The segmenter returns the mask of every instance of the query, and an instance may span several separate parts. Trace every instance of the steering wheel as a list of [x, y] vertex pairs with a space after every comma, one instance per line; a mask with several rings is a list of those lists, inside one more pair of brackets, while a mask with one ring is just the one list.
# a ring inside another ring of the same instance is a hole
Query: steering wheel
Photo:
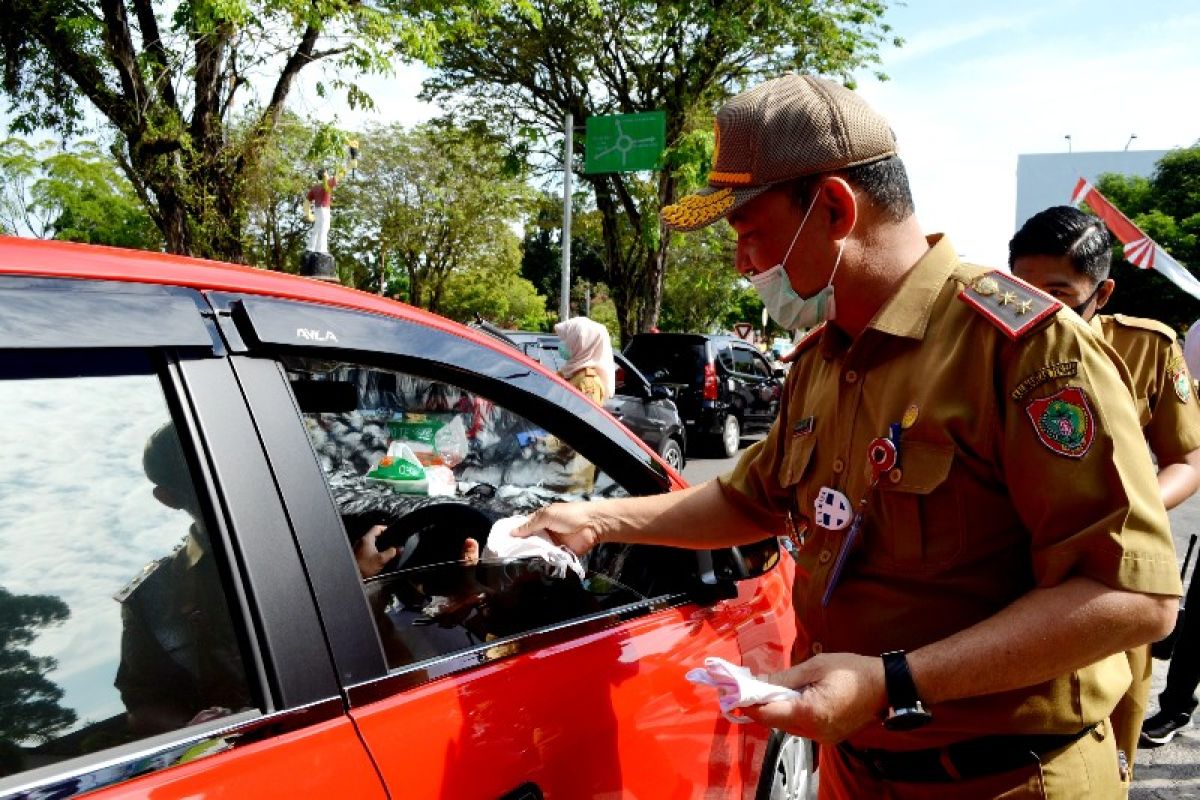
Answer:
[[485, 545], [493, 520], [483, 512], [467, 504], [446, 502], [428, 505], [411, 511], [389, 526], [381, 533], [376, 542], [377, 550], [382, 551], [394, 546], [402, 548], [401, 552], [384, 567], [384, 573], [401, 569], [461, 560], [464, 543], [468, 538], [477, 540], [481, 548]]

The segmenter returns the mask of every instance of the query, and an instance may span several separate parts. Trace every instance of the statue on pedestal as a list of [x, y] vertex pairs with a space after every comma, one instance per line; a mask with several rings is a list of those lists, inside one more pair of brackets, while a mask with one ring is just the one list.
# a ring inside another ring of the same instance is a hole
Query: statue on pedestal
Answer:
[[352, 171], [357, 167], [358, 149], [357, 141], [352, 139], [349, 143], [349, 157], [347, 163], [339, 167], [336, 174], [330, 175], [328, 169], [323, 167], [318, 170], [318, 181], [310, 187], [304, 198], [305, 218], [312, 223], [308, 236], [306, 249], [302, 255], [300, 275], [333, 282], [340, 282], [332, 256], [329, 252], [328, 241], [333, 190], [344, 176], [348, 166]]

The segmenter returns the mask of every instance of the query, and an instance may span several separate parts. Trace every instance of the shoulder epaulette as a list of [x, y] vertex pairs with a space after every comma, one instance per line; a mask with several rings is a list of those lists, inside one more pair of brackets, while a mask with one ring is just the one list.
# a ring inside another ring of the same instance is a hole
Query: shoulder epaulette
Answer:
[[819, 341], [823, 332], [826, 327], [826, 323], [821, 323], [804, 336], [791, 350], [779, 360], [785, 363], [791, 363], [803, 353], [809, 349]]
[[1008, 273], [998, 270], [992, 270], [974, 277], [957, 296], [1004, 332], [1011, 340], [1016, 340], [1034, 329], [1039, 322], [1055, 313], [1062, 306], [1061, 302], [1033, 287]]
[[1175, 331], [1165, 324], [1157, 320], [1147, 318], [1135, 317], [1122, 314], [1115, 314], [1111, 316], [1118, 324], [1129, 327], [1153, 331], [1167, 337], [1173, 341], [1177, 340]]

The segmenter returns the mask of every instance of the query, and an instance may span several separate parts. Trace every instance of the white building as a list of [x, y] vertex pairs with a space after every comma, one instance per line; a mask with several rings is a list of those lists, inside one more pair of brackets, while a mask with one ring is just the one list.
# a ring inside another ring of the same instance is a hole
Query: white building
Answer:
[[1159, 150], [1024, 154], [1018, 156], [1015, 231], [1034, 214], [1051, 206], [1069, 204], [1074, 187], [1081, 177], [1093, 182], [1103, 173], [1116, 173], [1129, 176], [1151, 177], [1156, 163], [1169, 151]]

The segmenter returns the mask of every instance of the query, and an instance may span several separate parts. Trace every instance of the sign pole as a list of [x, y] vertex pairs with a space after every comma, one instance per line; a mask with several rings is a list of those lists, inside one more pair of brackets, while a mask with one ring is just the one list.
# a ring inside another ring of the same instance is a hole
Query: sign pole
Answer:
[[565, 139], [563, 163], [564, 176], [563, 181], [563, 220], [561, 240], [562, 255], [560, 289], [559, 320], [563, 321], [569, 318], [569, 305], [571, 256], [572, 188], [573, 115], [568, 111], [565, 118]]

